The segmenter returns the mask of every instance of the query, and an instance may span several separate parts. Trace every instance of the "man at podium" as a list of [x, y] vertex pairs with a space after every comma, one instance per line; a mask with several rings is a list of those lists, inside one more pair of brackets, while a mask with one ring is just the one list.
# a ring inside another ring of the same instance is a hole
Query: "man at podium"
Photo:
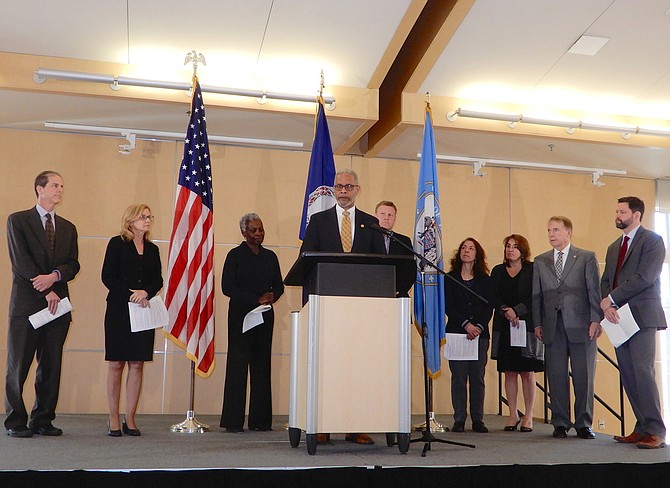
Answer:
[[[311, 251], [349, 253], [387, 254], [382, 235], [368, 226], [372, 224], [378, 224], [377, 218], [356, 208], [355, 200], [360, 190], [357, 173], [350, 169], [343, 169], [336, 174], [333, 187], [337, 203], [333, 208], [315, 214], [310, 218], [300, 252]], [[367, 434], [350, 434], [344, 437], [348, 441], [366, 445], [374, 444], [374, 440]], [[329, 434], [318, 434], [317, 443], [329, 442]], [[307, 301], [304, 295], [302, 301]]]
[[356, 208], [355, 200], [360, 190], [357, 173], [350, 169], [343, 169], [336, 174], [333, 186], [337, 204], [330, 209], [314, 214], [310, 219], [300, 251], [343, 252], [386, 254], [382, 235], [369, 227], [370, 224], [378, 224], [377, 218]]

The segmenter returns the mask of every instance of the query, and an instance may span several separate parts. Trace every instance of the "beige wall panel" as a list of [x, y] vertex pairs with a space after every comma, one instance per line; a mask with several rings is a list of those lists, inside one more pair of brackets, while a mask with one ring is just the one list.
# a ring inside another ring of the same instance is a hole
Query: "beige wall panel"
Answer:
[[[57, 212], [78, 225], [82, 270], [71, 286], [75, 313], [65, 352], [60, 412], [95, 413], [106, 412], [103, 320], [106, 291], [99, 278], [107, 240], [118, 232], [121, 214], [129, 203], [147, 202], [156, 218], [152, 234], [160, 248], [165, 278], [177, 173], [183, 147], [181, 143], [138, 141], [136, 149], [126, 156], [117, 153], [121, 138], [0, 130], [0, 166], [13, 172], [11, 182], [0, 194], [0, 271], [5, 278], [0, 281], [0, 333], [0, 375], [5, 376], [7, 309], [11, 279], [4, 224], [9, 213], [34, 206], [33, 180], [45, 168], [62, 172], [67, 194]], [[502, 238], [513, 231], [528, 236], [534, 254], [547, 250], [546, 221], [551, 214], [566, 214], [575, 222], [575, 245], [596, 251], [602, 264], [606, 247], [619, 235], [613, 224], [616, 197], [633, 193], [646, 201], [649, 214], [654, 210], [654, 181], [603, 176], [604, 187], [593, 187], [590, 175], [485, 167], [486, 177], [473, 177], [471, 165], [438, 164], [443, 232], [443, 247], [446, 267], [457, 245], [468, 235], [477, 238], [486, 249], [490, 268], [502, 260]], [[221, 272], [227, 252], [242, 241], [237, 222], [242, 214], [254, 210], [264, 219], [267, 246], [278, 254], [284, 276], [296, 259], [300, 242], [297, 237], [310, 154], [303, 152], [212, 146], [215, 208], [216, 366], [210, 379], [196, 378], [196, 413], [218, 414], [221, 408], [227, 344], [227, 298], [222, 295], [220, 286]], [[357, 203], [360, 209], [373, 213], [375, 204], [382, 199], [394, 200], [399, 209], [396, 231], [412, 236], [419, 162], [336, 156], [336, 169], [351, 167], [359, 173], [361, 190]], [[147, 364], [140, 413], [185, 413], [189, 403], [190, 364], [182, 351], [157, 332], [155, 361]], [[277, 304], [273, 353], [273, 397], [275, 413], [286, 414], [288, 403], [288, 365], [290, 350], [290, 311], [301, 309], [301, 289], [290, 286]], [[421, 413], [424, 408], [420, 334], [412, 331], [412, 412]], [[442, 375], [434, 381], [434, 409], [439, 415], [452, 413], [448, 364], [443, 362]], [[497, 378], [495, 360], [487, 366], [485, 412], [497, 413]], [[609, 388], [615, 382], [599, 359], [597, 389], [604, 385], [607, 396], [617, 396]], [[26, 383], [26, 404], [32, 405], [34, 371]], [[600, 345], [613, 356], [613, 350], [605, 338]], [[542, 416], [540, 392], [534, 416]], [[615, 423], [606, 417], [606, 431]]]

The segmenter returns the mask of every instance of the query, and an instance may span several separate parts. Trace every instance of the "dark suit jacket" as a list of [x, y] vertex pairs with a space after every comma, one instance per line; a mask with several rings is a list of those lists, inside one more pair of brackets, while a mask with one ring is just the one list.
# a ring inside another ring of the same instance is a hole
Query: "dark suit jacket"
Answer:
[[[416, 265], [414, 260], [413, 260], [396, 269], [396, 289], [398, 297], [409, 297], [408, 293], [416, 279]], [[400, 244], [392, 239], [390, 239], [389, 250], [388, 255], [412, 256], [412, 253]], [[394, 233], [394, 236], [404, 243], [410, 248], [413, 248], [412, 243], [409, 237], [398, 233]]]
[[[492, 294], [492, 282], [490, 276], [486, 275], [474, 277], [471, 283], [471, 289], [479, 295], [488, 300], [489, 304], [485, 303], [448, 277], [445, 277], [445, 312], [447, 316], [446, 333], [466, 333], [465, 326], [470, 322], [482, 328], [482, 338], [490, 338], [488, 325], [494, 309], [490, 303]], [[457, 281], [464, 283], [460, 272], [451, 270], [448, 274]]]
[[603, 318], [600, 306], [599, 279], [598, 262], [593, 252], [577, 248], [571, 244], [561, 276], [560, 284], [557, 282], [554, 264], [554, 249], [548, 251], [536, 257], [534, 262], [532, 312], [535, 327], [543, 326], [543, 343], [551, 344], [555, 335], [558, 312], [561, 312], [565, 330], [569, 341], [575, 343], [589, 342], [588, 330], [591, 322], [600, 322]]
[[[7, 238], [13, 277], [9, 308], [9, 316], [28, 316], [48, 306], [45, 297], [52, 290], [62, 299], [69, 294], [67, 282], [73, 279], [79, 270], [77, 235], [76, 227], [69, 221], [57, 215], [55, 217], [55, 249], [53, 261], [49, 255], [46, 234], [36, 207], [9, 215], [7, 223]], [[52, 288], [43, 292], [37, 292], [33, 287], [30, 279], [38, 275], [50, 273], [58, 269], [61, 279]], [[67, 314], [63, 320], [70, 320], [70, 314]]]
[[640, 226], [637, 231], [625, 258], [619, 275], [617, 288], [612, 288], [618, 260], [618, 256], [623, 236], [619, 238], [608, 247], [605, 262], [605, 269], [601, 281], [601, 293], [603, 297], [610, 295], [619, 308], [628, 303], [634, 317], [640, 328], [647, 328], [666, 329], [667, 325], [661, 302], [661, 293], [660, 276], [666, 253], [663, 239], [659, 235]]
[[[333, 206], [331, 209], [316, 213], [310, 219], [300, 251], [314, 251], [343, 253], [336, 210]], [[371, 223], [378, 224], [377, 218], [356, 208], [354, 220], [355, 230], [351, 253], [387, 254], [382, 235], [368, 227]]]

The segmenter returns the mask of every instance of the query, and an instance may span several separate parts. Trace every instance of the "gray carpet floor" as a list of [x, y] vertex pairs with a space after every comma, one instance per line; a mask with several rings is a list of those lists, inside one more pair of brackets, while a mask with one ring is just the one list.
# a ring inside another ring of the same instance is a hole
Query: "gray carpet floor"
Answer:
[[[138, 425], [142, 431], [142, 437], [113, 438], [106, 436], [106, 415], [59, 415], [53, 424], [64, 429], [64, 436], [55, 438], [39, 436], [23, 439], [0, 435], [0, 471], [40, 470], [97, 470], [112, 471], [235, 468], [287, 469], [296, 468], [353, 466], [388, 467], [424, 466], [429, 467], [488, 465], [601, 463], [664, 463], [670, 461], [670, 448], [647, 451], [638, 449], [633, 445], [622, 445], [614, 442], [611, 435], [597, 434], [596, 440], [581, 440], [571, 430], [567, 439], [552, 439], [552, 426], [536, 422], [532, 433], [503, 432], [505, 417], [487, 416], [485, 420], [490, 431], [487, 435], [472, 432], [435, 434], [438, 438], [476, 445], [475, 449], [434, 442], [426, 457], [420, 457], [424, 443], [412, 443], [407, 454], [401, 454], [396, 447], [387, 447], [384, 434], [374, 434], [375, 446], [360, 446], [344, 441], [344, 434], [333, 434], [331, 444], [318, 446], [316, 455], [308, 455], [303, 435], [299, 446], [293, 449], [289, 443], [285, 417], [277, 416], [271, 432], [227, 433], [218, 427], [219, 418], [214, 416], [197, 416], [198, 420], [211, 426], [211, 432], [199, 434], [171, 433], [170, 426], [184, 420], [185, 415], [147, 415], [138, 417]], [[438, 416], [437, 421], [451, 427], [451, 416]], [[414, 417], [414, 424], [421, 423], [422, 417]], [[421, 438], [421, 433], [416, 431], [411, 438]]]

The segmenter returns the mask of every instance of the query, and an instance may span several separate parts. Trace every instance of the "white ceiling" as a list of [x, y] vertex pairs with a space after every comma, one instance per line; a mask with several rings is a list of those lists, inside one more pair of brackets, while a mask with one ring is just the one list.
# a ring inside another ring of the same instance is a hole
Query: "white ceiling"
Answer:
[[[19, 2], [0, 0], [0, 52], [106, 62], [142, 66], [148, 78], [190, 82], [191, 66], [182, 67], [186, 53], [194, 49], [205, 54], [208, 65], [197, 70], [202, 84], [315, 95], [319, 88], [320, 70], [324, 71], [327, 95], [330, 86], [380, 90], [380, 103], [402, 103], [400, 93], [431, 93], [438, 154], [625, 170], [632, 176], [655, 178], [670, 176], [670, 138], [633, 136], [629, 139], [579, 129], [573, 137], [562, 131], [528, 126], [510, 130], [504, 122], [487, 121], [480, 124], [446, 121], [446, 112], [467, 105], [482, 109], [568, 113], [583, 120], [597, 119], [666, 126], [670, 117], [670, 0], [477, 0], [456, 2], [468, 12], [462, 20], [452, 12], [443, 24], [454, 35], [431, 34], [431, 19], [417, 15], [423, 6], [447, 8], [450, 0], [197, 0], [189, 3], [182, 0], [23, 0]], [[49, 92], [28, 83], [21, 89], [4, 85], [2, 79], [13, 67], [0, 65], [0, 127], [44, 130], [44, 121], [183, 132], [188, 95], [184, 94], [184, 104]], [[313, 116], [311, 110], [275, 111], [270, 103], [246, 109], [207, 105], [209, 134], [298, 141], [309, 151], [313, 134]], [[382, 109], [379, 124], [389, 136], [374, 154], [381, 157], [415, 159], [421, 145], [422, 120], [411, 117], [388, 121]], [[358, 132], [371, 121], [339, 116], [337, 108], [327, 113], [334, 147], [348, 153], [366, 154], [368, 138]], [[582, 34], [610, 39], [595, 57], [566, 53]], [[405, 67], [412, 80], [389, 94], [381, 80], [392, 81]], [[400, 47], [408, 34], [420, 50], [418, 67]], [[361, 142], [351, 141], [353, 133], [363, 136]]]

